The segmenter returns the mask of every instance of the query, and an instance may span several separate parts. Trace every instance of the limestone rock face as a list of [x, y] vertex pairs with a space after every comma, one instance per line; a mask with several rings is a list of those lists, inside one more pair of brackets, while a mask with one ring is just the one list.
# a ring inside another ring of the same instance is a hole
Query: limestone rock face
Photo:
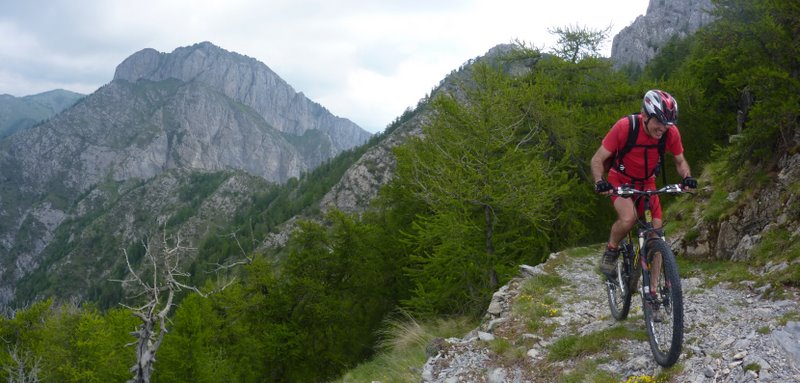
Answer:
[[[347, 212], [358, 212], [366, 209], [370, 201], [376, 197], [381, 187], [387, 184], [393, 177], [396, 165], [396, 159], [392, 149], [404, 143], [411, 137], [423, 137], [423, 126], [428, 125], [433, 117], [433, 109], [426, 103], [420, 103], [417, 108], [402, 119], [395, 129], [387, 134], [375, 145], [368, 149], [356, 163], [347, 170], [339, 182], [322, 199], [321, 206], [324, 211], [333, 208]], [[455, 71], [442, 80], [432, 93], [431, 99], [443, 93], [462, 100], [466, 98], [465, 89], [472, 81], [471, 72], [465, 68], [476, 62], [487, 62], [493, 65], [502, 65], [504, 71], [516, 77], [527, 73], [534, 64], [533, 59], [503, 61], [499, 60], [516, 48], [511, 44], [500, 44], [487, 51], [485, 55], [469, 60], [461, 70]]]
[[714, 21], [709, 11], [713, 9], [713, 5], [710, 0], [650, 0], [646, 14], [638, 17], [632, 24], [624, 28], [613, 38], [611, 58], [616, 68], [630, 65], [642, 69], [673, 36], [685, 37], [697, 31], [700, 27]]
[[[147, 182], [173, 171], [208, 173], [226, 171], [243, 172], [269, 182], [280, 183], [312, 169], [342, 151], [363, 144], [371, 135], [347, 119], [337, 117], [296, 91], [264, 64], [254, 59], [219, 48], [210, 43], [201, 43], [165, 54], [147, 48], [134, 54], [118, 66], [114, 80], [41, 124], [18, 131], [0, 140], [0, 300], [0, 309], [14, 299], [15, 287], [33, 272], [49, 275], [43, 268], [61, 261], [42, 258], [56, 252], [48, 248], [57, 238], [80, 238], [85, 228], [70, 229], [64, 227], [86, 217], [99, 217], [119, 202], [111, 186], [129, 182]], [[75, 203], [96, 196], [104, 196], [89, 208]], [[97, 264], [113, 254], [74, 254], [75, 257], [98, 257]], [[177, 215], [180, 203], [164, 207], [165, 215]], [[190, 182], [191, 177], [177, 178], [178, 183]], [[169, 190], [183, 190], [180, 185], [173, 185]], [[219, 200], [220, 207], [229, 204]]]
[[160, 81], [173, 78], [185, 82], [197, 82], [202, 83], [243, 104], [252, 108], [271, 126], [281, 132], [301, 136], [308, 130], [316, 129], [324, 133], [331, 142], [335, 153], [363, 144], [371, 135], [349, 120], [332, 115], [328, 110], [297, 92], [266, 65], [252, 58], [224, 50], [208, 42], [204, 42], [188, 47], [181, 47], [170, 53], [160, 53], [153, 49], [145, 49], [134, 54], [124, 61], [116, 68], [114, 80], [124, 80], [134, 83], [140, 80]]

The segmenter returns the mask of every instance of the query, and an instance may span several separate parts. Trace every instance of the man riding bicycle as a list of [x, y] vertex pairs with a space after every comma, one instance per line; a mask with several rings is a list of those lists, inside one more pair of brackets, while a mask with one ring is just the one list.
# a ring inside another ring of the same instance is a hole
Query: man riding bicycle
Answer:
[[[608, 278], [614, 278], [620, 242], [637, 222], [637, 215], [642, 216], [644, 207], [642, 201], [634, 208], [634, 200], [630, 198], [620, 198], [612, 194], [612, 190], [620, 185], [627, 184], [641, 190], [656, 190], [655, 176], [662, 162], [664, 151], [668, 151], [673, 155], [678, 174], [683, 178], [682, 185], [685, 189], [695, 189], [698, 183], [691, 175], [689, 164], [685, 158], [680, 134], [676, 123], [678, 115], [678, 104], [671, 95], [661, 90], [648, 90], [644, 96], [641, 112], [618, 120], [612, 127], [591, 160], [591, 169], [597, 194], [611, 195], [611, 200], [617, 214], [617, 219], [612, 226], [607, 248], [601, 258], [600, 269]], [[653, 196], [652, 201], [653, 226], [660, 231], [662, 227], [662, 210], [658, 196]], [[659, 275], [661, 264], [660, 259], [654, 259], [651, 276]], [[603, 174], [609, 161], [611, 162], [607, 179], [603, 178]], [[651, 281], [652, 288], [656, 281]]]

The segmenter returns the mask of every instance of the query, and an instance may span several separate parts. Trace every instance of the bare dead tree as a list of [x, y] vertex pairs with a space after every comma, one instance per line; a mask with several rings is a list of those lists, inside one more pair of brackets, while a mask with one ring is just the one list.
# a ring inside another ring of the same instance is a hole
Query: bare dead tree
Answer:
[[145, 302], [137, 307], [125, 306], [142, 322], [132, 334], [138, 340], [130, 345], [136, 345], [136, 364], [130, 369], [134, 377], [127, 383], [149, 383], [153, 372], [157, 352], [168, 330], [168, 316], [174, 305], [175, 294], [184, 290], [190, 290], [205, 297], [207, 294], [180, 281], [191, 276], [179, 268], [181, 258], [196, 249], [184, 246], [179, 234], [168, 237], [165, 232], [160, 241], [143, 242], [145, 253], [141, 270], [137, 271], [130, 262], [127, 252], [123, 250], [130, 276], [120, 283], [131, 285], [135, 298]]
[[233, 239], [236, 243], [243, 257], [241, 259], [228, 261], [225, 263], [215, 263], [215, 269], [209, 272], [217, 273], [229, 270], [236, 267], [246, 265], [252, 264], [253, 260], [253, 256], [246, 251], [244, 249], [235, 232], [230, 233], [226, 236]]
[[16, 346], [8, 349], [8, 352], [11, 357], [11, 363], [4, 366], [7, 376], [7, 383], [37, 383], [41, 381], [38, 376], [40, 369], [39, 364], [42, 358], [34, 358], [28, 351], [22, 352]]

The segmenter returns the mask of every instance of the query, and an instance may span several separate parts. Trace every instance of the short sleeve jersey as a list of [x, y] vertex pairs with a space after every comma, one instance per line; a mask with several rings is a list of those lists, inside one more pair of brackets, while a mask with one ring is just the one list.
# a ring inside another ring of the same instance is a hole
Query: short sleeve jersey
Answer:
[[[643, 178], [652, 173], [655, 168], [659, 163], [659, 156], [657, 146], [659, 140], [650, 136], [645, 131], [641, 113], [636, 116], [639, 129], [637, 129], [638, 134], [636, 145], [624, 156], [623, 161], [625, 168], [625, 173], [632, 177]], [[630, 129], [630, 121], [626, 115], [616, 122], [602, 141], [602, 146], [610, 152], [615, 153], [625, 147]], [[665, 147], [665, 151], [677, 156], [684, 152], [680, 134], [678, 127], [673, 125], [669, 128], [667, 140]], [[637, 146], [639, 145], [652, 145], [652, 147]], [[612, 166], [611, 172], [617, 172]], [[622, 182], [627, 184], [631, 180], [627, 180]], [[647, 169], [645, 169], [645, 162], [647, 163]], [[617, 174], [625, 178], [623, 174]], [[645, 153], [648, 159], [645, 160]]]

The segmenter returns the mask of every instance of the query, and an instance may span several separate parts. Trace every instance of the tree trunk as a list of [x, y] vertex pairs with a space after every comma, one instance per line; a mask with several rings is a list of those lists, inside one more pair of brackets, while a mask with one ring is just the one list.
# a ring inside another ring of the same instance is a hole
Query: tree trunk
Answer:
[[494, 216], [490, 205], [484, 205], [485, 231], [485, 240], [487, 257], [489, 270], [488, 269], [489, 285], [490, 288], [495, 289], [499, 284], [498, 276], [494, 267], [495, 263], [495, 250], [493, 244], [493, 230]]

